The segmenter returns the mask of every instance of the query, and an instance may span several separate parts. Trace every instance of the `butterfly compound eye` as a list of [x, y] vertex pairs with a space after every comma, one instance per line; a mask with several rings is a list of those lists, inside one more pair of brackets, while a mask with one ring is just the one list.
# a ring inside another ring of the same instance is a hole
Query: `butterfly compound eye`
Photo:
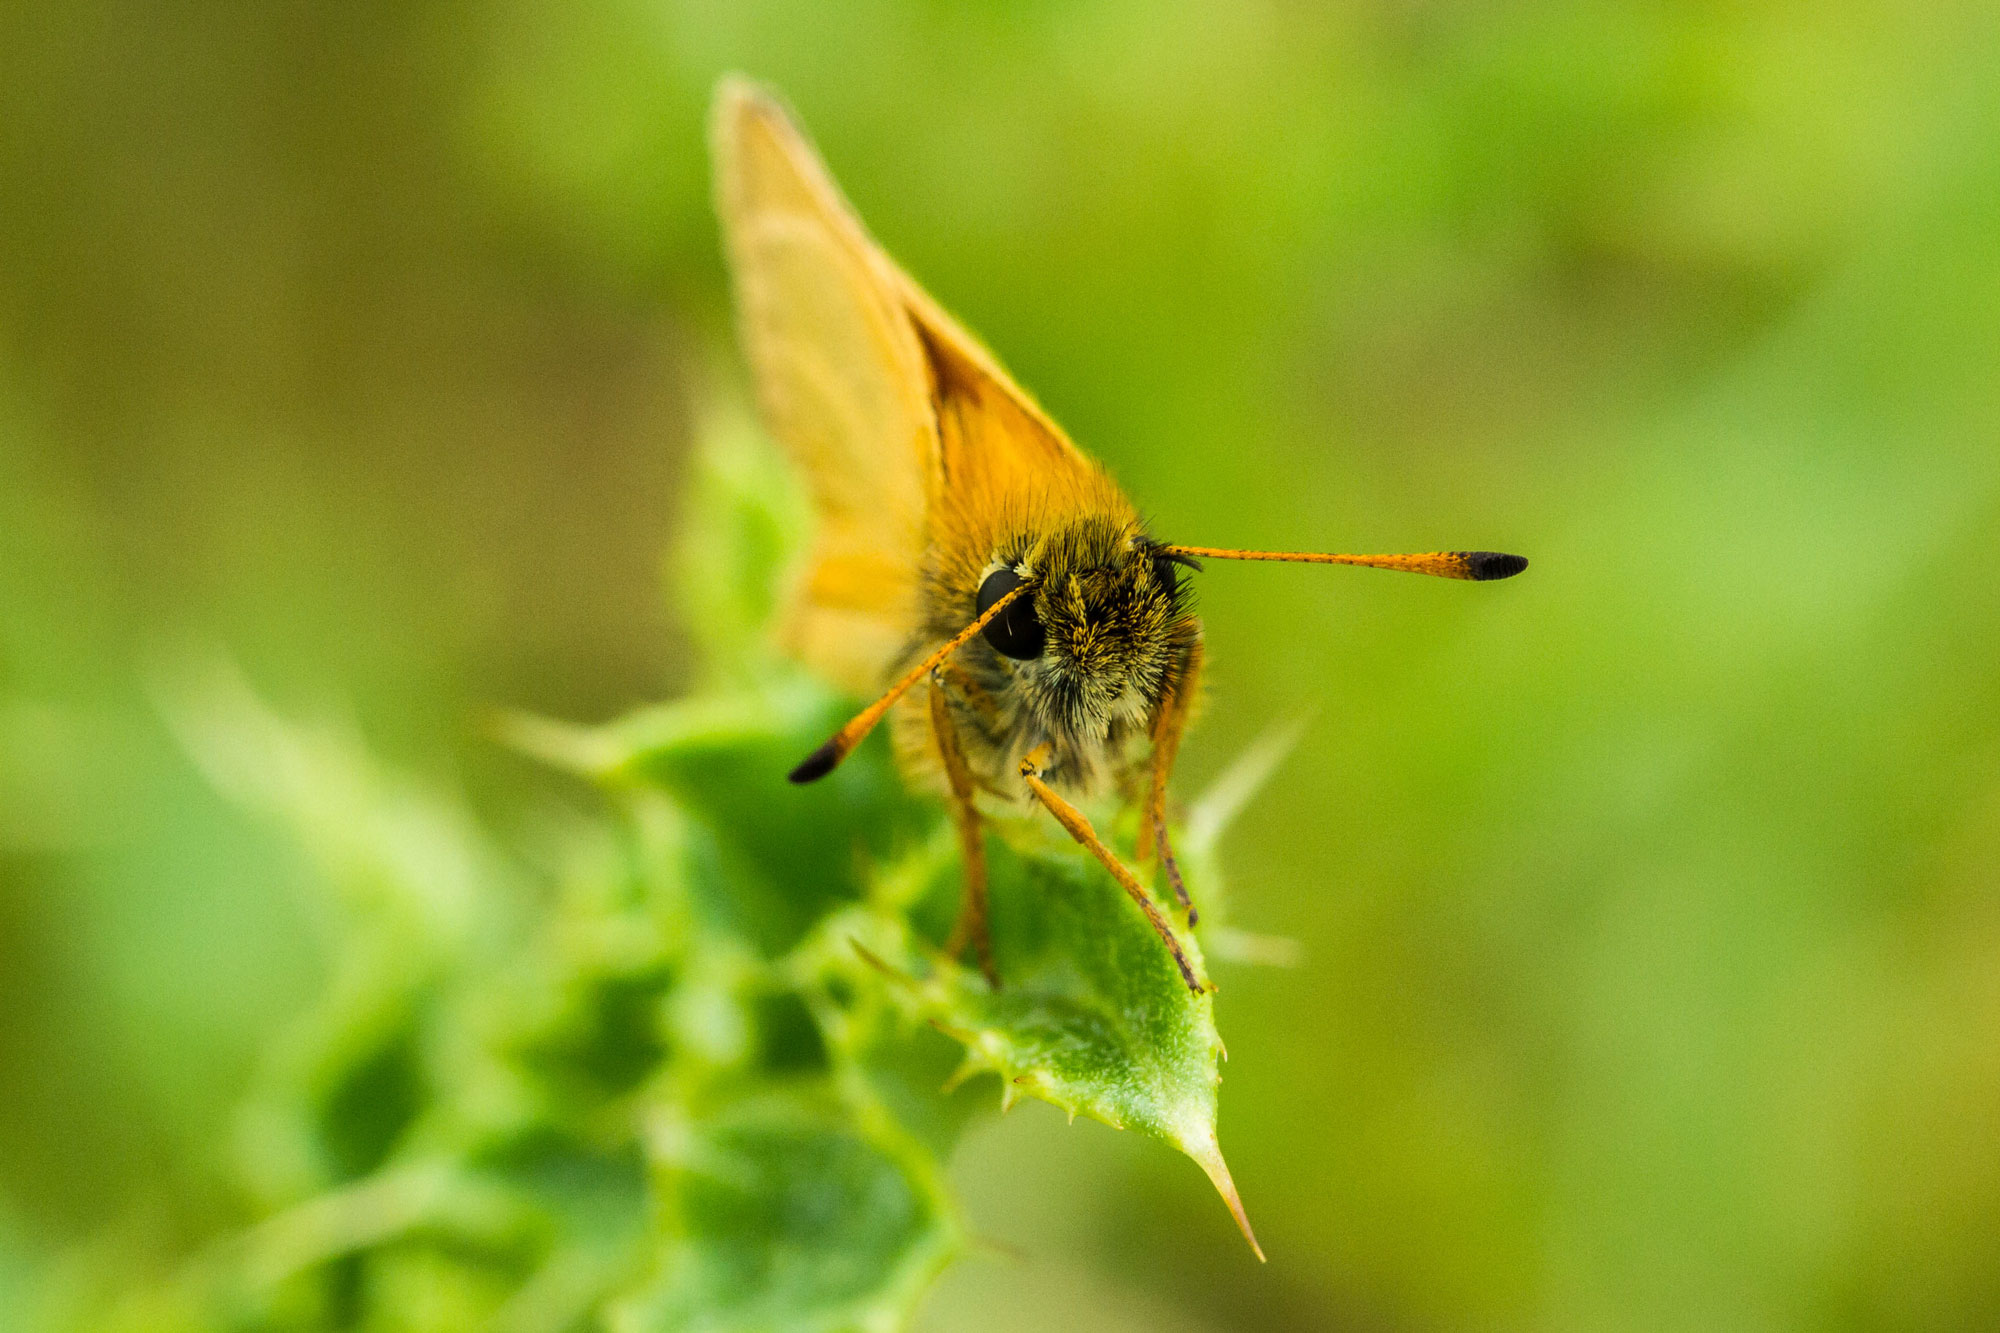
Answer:
[[[1022, 596], [1011, 603], [993, 620], [984, 627], [983, 636], [995, 650], [1012, 659], [1031, 660], [1042, 654], [1045, 638], [1043, 628], [1036, 616], [1029, 596]], [[1012, 568], [993, 571], [982, 583], [977, 594], [976, 611], [982, 615], [1003, 597], [1025, 581]]]

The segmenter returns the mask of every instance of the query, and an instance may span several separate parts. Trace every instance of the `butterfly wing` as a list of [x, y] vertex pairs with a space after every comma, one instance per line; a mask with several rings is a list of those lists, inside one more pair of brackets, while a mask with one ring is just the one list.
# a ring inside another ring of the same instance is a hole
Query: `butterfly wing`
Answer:
[[740, 326], [767, 424], [806, 475], [819, 519], [815, 544], [781, 630], [787, 647], [837, 684], [859, 694], [878, 688], [923, 621], [922, 578], [926, 570], [952, 589], [987, 559], [996, 536], [1008, 523], [1034, 526], [1084, 507], [1130, 509], [1103, 471], [1076, 448], [984, 348], [873, 243], [808, 142], [774, 97], [748, 81], [730, 77], [719, 86], [714, 117], [719, 212], [735, 280]]
[[805, 475], [819, 522], [811, 554], [792, 592], [780, 632], [786, 647], [838, 685], [858, 694], [874, 691], [915, 627], [926, 508], [938, 447], [924, 356], [895, 283], [884, 279], [883, 261], [809, 146], [777, 103], [752, 84], [731, 78], [718, 89], [713, 121], [718, 207], [734, 279], [741, 337], [753, 368], [764, 421]]
[[[1015, 382], [996, 357], [879, 249], [878, 263], [893, 284], [923, 352], [937, 440], [937, 462], [931, 474], [927, 529], [933, 572], [981, 569], [1008, 528], [1024, 527], [1038, 531], [1094, 513], [1137, 522], [1129, 502], [1101, 466], [1077, 448], [1031, 396]], [[947, 573], [944, 583], [955, 584], [959, 579]]]
[[994, 549], [1023, 533], [1047, 534], [1086, 517], [1105, 517], [1136, 527], [1136, 514], [1105, 471], [1077, 449], [978, 343], [910, 283], [905, 298], [926, 354], [939, 442], [939, 462], [930, 507], [931, 569], [941, 585], [974, 588]]

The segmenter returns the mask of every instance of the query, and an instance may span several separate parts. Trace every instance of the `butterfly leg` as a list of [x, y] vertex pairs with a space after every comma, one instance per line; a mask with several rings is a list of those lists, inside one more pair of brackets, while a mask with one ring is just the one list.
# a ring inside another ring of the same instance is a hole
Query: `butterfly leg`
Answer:
[[929, 683], [929, 703], [932, 726], [950, 790], [950, 807], [961, 845], [965, 877], [965, 895], [956, 924], [946, 944], [947, 953], [954, 958], [960, 956], [969, 942], [974, 945], [987, 982], [997, 990], [1001, 983], [992, 957], [987, 915], [988, 880], [981, 820], [973, 801], [973, 777], [963, 755], [954, 725], [949, 716], [947, 695], [935, 671]]
[[950, 659], [939, 664], [935, 674], [943, 679], [955, 693], [959, 702], [969, 705], [990, 726], [998, 728], [1000, 724], [999, 711], [990, 694], [961, 666]]
[[1052, 748], [1045, 744], [1028, 753], [1020, 763], [1019, 772], [1030, 791], [1068, 833], [1100, 862], [1139, 907], [1172, 956], [1186, 984], [1197, 994], [1215, 987], [1199, 980], [1171, 925], [1136, 878], [1100, 840], [1086, 817], [1051, 789], [1043, 779]]
[[[947, 697], [950, 702], [969, 707], [991, 732], [1001, 730], [1000, 713], [991, 696], [970, 674], [953, 662], [947, 661], [940, 664], [935, 674], [947, 690]], [[975, 787], [1003, 800], [1011, 800], [1013, 793], [990, 779], [972, 772], [969, 764], [962, 763], [961, 767]], [[955, 740], [958, 732], [954, 725], [953, 731]], [[962, 745], [959, 750], [962, 759]]]
[[1202, 642], [1197, 638], [1190, 641], [1180, 667], [1164, 692], [1153, 719], [1150, 785], [1142, 810], [1136, 853], [1142, 864], [1157, 850], [1176, 897], [1185, 910], [1190, 927], [1200, 920], [1169, 842], [1166, 815], [1167, 785], [1182, 737], [1192, 714], [1203, 658]]

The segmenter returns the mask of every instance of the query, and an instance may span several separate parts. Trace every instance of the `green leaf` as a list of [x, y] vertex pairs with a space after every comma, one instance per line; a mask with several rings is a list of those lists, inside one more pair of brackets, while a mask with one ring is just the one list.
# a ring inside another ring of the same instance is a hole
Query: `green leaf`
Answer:
[[886, 733], [872, 737], [831, 776], [804, 788], [787, 783], [784, 775], [849, 716], [849, 705], [793, 668], [773, 668], [752, 688], [646, 709], [600, 728], [576, 728], [534, 717], [504, 718], [502, 734], [519, 748], [618, 790], [639, 787], [665, 792], [694, 828], [699, 851], [694, 883], [697, 909], [711, 926], [748, 938], [766, 958], [789, 950], [827, 911], [865, 898], [871, 869], [928, 835], [942, 816], [935, 804], [910, 793], [892, 764]]
[[[980, 975], [915, 944], [940, 939], [956, 903], [963, 870], [942, 834], [942, 811], [905, 791], [879, 733], [822, 782], [801, 789], [782, 782], [781, 773], [845, 719], [838, 703], [795, 674], [774, 670], [759, 693], [654, 710], [577, 737], [572, 752], [587, 755], [600, 780], [657, 784], [694, 812], [715, 842], [718, 863], [705, 878], [720, 878], [734, 927], [772, 951], [798, 942], [812, 921], [833, 912], [822, 952], [846, 953], [845, 928], [877, 942], [900, 971], [929, 978], [905, 992], [911, 1011], [962, 1042], [968, 1054], [958, 1077], [990, 1069], [1004, 1080], [1003, 1105], [1023, 1094], [1164, 1140], [1194, 1159], [1214, 1183], [1251, 1245], [1261, 1255], [1217, 1142], [1216, 1099], [1222, 1043], [1214, 1024], [1212, 997], [1192, 994], [1143, 915], [1097, 862], [1032, 817], [990, 843], [992, 941], [1003, 987], [995, 994]], [[844, 909], [870, 897], [883, 928], [850, 926]], [[1205, 883], [1212, 832], [1186, 861], [1191, 882]], [[1200, 944], [1181, 930], [1182, 945], [1202, 972]], [[760, 901], [767, 928], [742, 915]], [[1283, 749], [1258, 761], [1267, 770]], [[1128, 840], [1119, 855], [1134, 863]]]
[[613, 1308], [612, 1327], [637, 1333], [743, 1333], [778, 1329], [808, 1333], [899, 1328], [959, 1244], [959, 1234], [933, 1158], [895, 1132], [884, 1117], [855, 1113], [801, 1094], [755, 1096], [688, 1124], [655, 1132], [666, 1143], [676, 1238], [657, 1280]]
[[[989, 838], [991, 939], [1001, 987], [994, 991], [978, 971], [942, 956], [881, 918], [855, 942], [907, 978], [899, 989], [911, 1011], [962, 1043], [967, 1053], [952, 1082], [990, 1071], [1001, 1078], [1003, 1110], [1022, 1095], [1036, 1096], [1068, 1111], [1164, 1140], [1192, 1158], [1212, 1180], [1251, 1246], [1262, 1257], [1220, 1150], [1216, 1129], [1218, 1062], [1225, 1050], [1214, 1023], [1212, 995], [1191, 993], [1149, 923], [1116, 883], [1081, 851], [1034, 835], [1030, 826], [1011, 839]], [[1190, 932], [1178, 932], [1197, 973], [1203, 973], [1201, 949]]]
[[[683, 571], [690, 608], [707, 619], [713, 683], [704, 693], [591, 729], [517, 715], [500, 721], [505, 739], [593, 783], [605, 799], [595, 814], [553, 816], [532, 840], [494, 838], [459, 799], [384, 769], [349, 731], [280, 717], [225, 662], [195, 663], [160, 688], [176, 731], [217, 784], [289, 832], [307, 853], [327, 906], [329, 986], [270, 1053], [244, 1117], [241, 1170], [260, 1215], [151, 1289], [89, 1292], [71, 1326], [559, 1330], [607, 1325], [627, 1333], [888, 1330], [905, 1326], [933, 1277], [964, 1245], [942, 1166], [977, 1104], [951, 1087], [982, 1070], [1002, 1077], [1004, 1105], [1025, 1094], [1167, 1141], [1202, 1164], [1250, 1236], [1215, 1137], [1218, 1040], [1210, 995], [1191, 993], [1146, 920], [1104, 870], [1039, 818], [999, 823], [991, 847], [991, 930], [1003, 988], [940, 952], [963, 888], [958, 846], [939, 804], [904, 784], [879, 733], [826, 780], [801, 789], [784, 775], [846, 717], [848, 704], [768, 653], [760, 628], [795, 527], [760, 464], [711, 446]], [[1208, 837], [1192, 840], [1189, 874], [1219, 909]], [[1225, 788], [1206, 824], [1217, 829], [1240, 796]]]
[[696, 458], [671, 567], [676, 603], [713, 686], [721, 687], [755, 679], [771, 665], [770, 628], [776, 617], [779, 591], [810, 527], [810, 512], [797, 477], [740, 408], [711, 402], [697, 434]]

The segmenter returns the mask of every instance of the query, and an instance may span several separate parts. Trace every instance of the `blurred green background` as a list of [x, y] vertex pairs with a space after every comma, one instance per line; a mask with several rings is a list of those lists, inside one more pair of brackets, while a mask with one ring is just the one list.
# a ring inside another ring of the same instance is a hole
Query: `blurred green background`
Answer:
[[209, 790], [159, 720], [159, 681], [187, 651], [221, 644], [280, 705], [345, 717], [389, 758], [503, 816], [547, 798], [533, 772], [480, 737], [479, 714], [498, 703], [592, 721], [683, 688], [695, 671], [658, 572], [701, 404], [743, 391], [709, 205], [702, 119], [715, 76], [738, 67], [785, 90], [885, 246], [984, 337], [1174, 540], [1275, 547], [1519, 549], [1536, 563], [1519, 582], [1482, 589], [1349, 571], [1229, 566], [1202, 577], [1214, 695], [1183, 763], [1189, 793], [1275, 722], [1310, 716], [1299, 751], [1230, 837], [1237, 918], [1304, 943], [1297, 969], [1223, 971], [1223, 1141], [1272, 1263], [1255, 1267], [1208, 1189], [1178, 1156], [1032, 1104], [973, 1133], [953, 1167], [984, 1248], [945, 1277], [922, 1321], [940, 1329], [1976, 1329], [2000, 1325], [2000, 106], [2000, 14], [1969, 4], [1065, 3], [182, 3], [78, 2], [0, 8], [0, 1296], [90, 1238], [133, 1227], [188, 1244], [230, 1213], [231, 1118], [256, 1058], [327, 973], [296, 855]]

